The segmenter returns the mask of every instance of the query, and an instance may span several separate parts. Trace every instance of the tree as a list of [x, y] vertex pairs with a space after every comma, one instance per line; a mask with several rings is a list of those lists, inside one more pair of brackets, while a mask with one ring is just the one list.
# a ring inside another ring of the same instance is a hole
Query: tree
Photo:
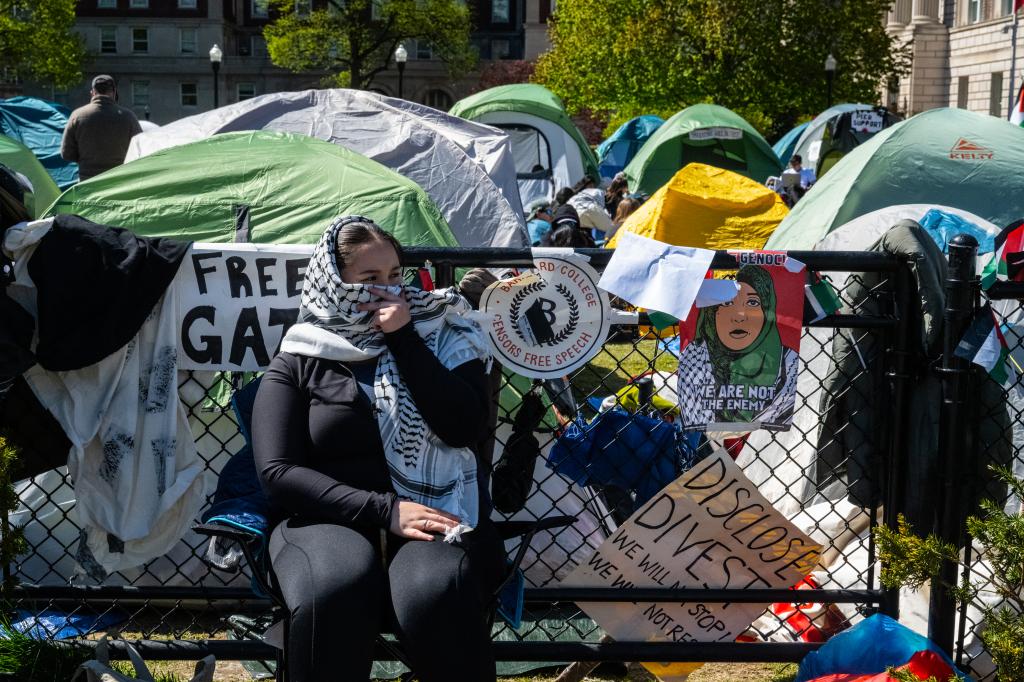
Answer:
[[839, 62], [834, 85], [834, 101], [876, 102], [884, 82], [907, 69], [907, 51], [884, 31], [883, 18], [892, 0], [669, 0], [562, 0], [549, 28], [554, 48], [539, 59], [535, 78], [562, 97], [570, 111], [589, 110], [611, 116], [609, 128], [642, 113], [670, 116], [684, 107], [699, 102], [712, 102], [734, 109], [767, 135], [783, 133], [798, 119], [816, 114], [826, 107], [825, 57], [833, 53]]
[[470, 19], [467, 7], [457, 0], [327, 0], [326, 7], [304, 12], [295, 0], [272, 0], [278, 17], [264, 29], [269, 54], [274, 64], [293, 71], [327, 71], [326, 83], [342, 87], [368, 88], [379, 73], [390, 67], [396, 47], [407, 39], [429, 44], [433, 55], [445, 62], [452, 77], [461, 76], [474, 66], [476, 58], [469, 44]]
[[31, 80], [63, 89], [76, 85], [82, 78], [81, 66], [86, 54], [82, 39], [73, 29], [75, 22], [75, 0], [0, 0], [0, 64], [4, 68], [3, 81]]

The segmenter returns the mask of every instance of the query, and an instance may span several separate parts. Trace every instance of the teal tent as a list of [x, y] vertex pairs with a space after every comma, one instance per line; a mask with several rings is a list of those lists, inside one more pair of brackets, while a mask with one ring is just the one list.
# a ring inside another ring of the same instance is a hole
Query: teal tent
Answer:
[[698, 104], [680, 111], [663, 124], [647, 141], [625, 169], [630, 190], [652, 194], [669, 181], [677, 171], [690, 163], [700, 163], [733, 171], [761, 183], [782, 172], [782, 164], [763, 137], [743, 118], [726, 108], [711, 104]]
[[808, 121], [793, 128], [779, 139], [772, 147], [774, 151], [783, 165], [787, 165], [796, 148], [797, 143], [800, 137], [809, 124]]
[[70, 113], [66, 106], [33, 97], [15, 97], [0, 101], [0, 133], [23, 144], [33, 152], [59, 187], [65, 189], [78, 181], [78, 164], [64, 161], [60, 154], [62, 136]]
[[333, 217], [355, 213], [373, 219], [405, 245], [458, 246], [453, 234], [434, 204], [419, 186], [380, 164], [337, 145], [303, 135], [266, 131], [223, 133], [189, 144], [173, 147], [127, 163], [65, 190], [49, 213], [74, 213], [99, 223], [123, 227], [145, 236], [165, 236], [204, 242], [243, 241], [290, 244], [315, 243]]
[[[1024, 216], [1024, 172], [1024, 129], [999, 118], [956, 108], [928, 110], [882, 131], [843, 157], [824, 178], [817, 182], [771, 235], [765, 248], [792, 249], [814, 249], [828, 236], [830, 248], [864, 248], [863, 239], [852, 233], [865, 231], [861, 219], [876, 214], [891, 225], [901, 217], [915, 216], [918, 221], [933, 207], [969, 220], [975, 217], [1001, 227]], [[900, 213], [900, 206], [912, 206], [912, 213]]]
[[660, 127], [665, 121], [659, 117], [652, 115], [644, 115], [632, 119], [623, 124], [608, 138], [596, 148], [599, 164], [599, 172], [603, 178], [612, 178], [624, 169], [643, 145]]

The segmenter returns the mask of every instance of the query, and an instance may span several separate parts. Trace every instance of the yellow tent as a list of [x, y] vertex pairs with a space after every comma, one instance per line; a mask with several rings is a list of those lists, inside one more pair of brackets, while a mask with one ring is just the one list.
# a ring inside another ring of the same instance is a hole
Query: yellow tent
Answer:
[[614, 247], [619, 233], [626, 230], [673, 245], [721, 249], [760, 249], [788, 212], [781, 196], [764, 186], [734, 172], [702, 164], [692, 163], [681, 169], [630, 217], [607, 243], [607, 247]]

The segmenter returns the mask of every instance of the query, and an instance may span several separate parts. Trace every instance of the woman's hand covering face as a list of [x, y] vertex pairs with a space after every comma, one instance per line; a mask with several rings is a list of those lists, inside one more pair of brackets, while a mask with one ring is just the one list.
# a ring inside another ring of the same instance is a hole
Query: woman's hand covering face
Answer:
[[374, 311], [372, 324], [375, 329], [387, 333], [396, 331], [406, 325], [411, 319], [409, 306], [404, 293], [394, 294], [387, 291], [385, 287], [371, 287], [374, 293], [381, 300], [358, 304], [357, 309], [361, 311]]

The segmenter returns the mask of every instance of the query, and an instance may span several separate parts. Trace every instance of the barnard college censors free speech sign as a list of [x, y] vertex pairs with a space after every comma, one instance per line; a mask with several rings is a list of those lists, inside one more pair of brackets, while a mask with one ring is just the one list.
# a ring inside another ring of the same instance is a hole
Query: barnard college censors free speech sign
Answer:
[[[816, 566], [822, 548], [776, 511], [721, 448], [660, 491], [620, 526], [585, 563], [581, 563], [561, 583], [566, 587], [739, 589], [792, 588]], [[765, 604], [703, 603], [698, 600], [685, 603], [586, 603], [579, 606], [615, 639], [679, 642], [710, 641], [732, 642], [764, 611]]]
[[182, 263], [174, 281], [179, 305], [179, 368], [193, 370], [259, 371], [266, 368], [277, 351], [285, 332], [296, 321], [306, 267], [313, 249], [313, 245], [195, 244]]
[[610, 310], [607, 295], [596, 286], [600, 276], [585, 260], [568, 250], [562, 255], [554, 249], [534, 250], [535, 271], [497, 282], [486, 289], [481, 299], [481, 310], [491, 317], [485, 328], [496, 358], [501, 364], [518, 374], [533, 378], [553, 378], [562, 377], [590, 360], [602, 347], [610, 325]]

